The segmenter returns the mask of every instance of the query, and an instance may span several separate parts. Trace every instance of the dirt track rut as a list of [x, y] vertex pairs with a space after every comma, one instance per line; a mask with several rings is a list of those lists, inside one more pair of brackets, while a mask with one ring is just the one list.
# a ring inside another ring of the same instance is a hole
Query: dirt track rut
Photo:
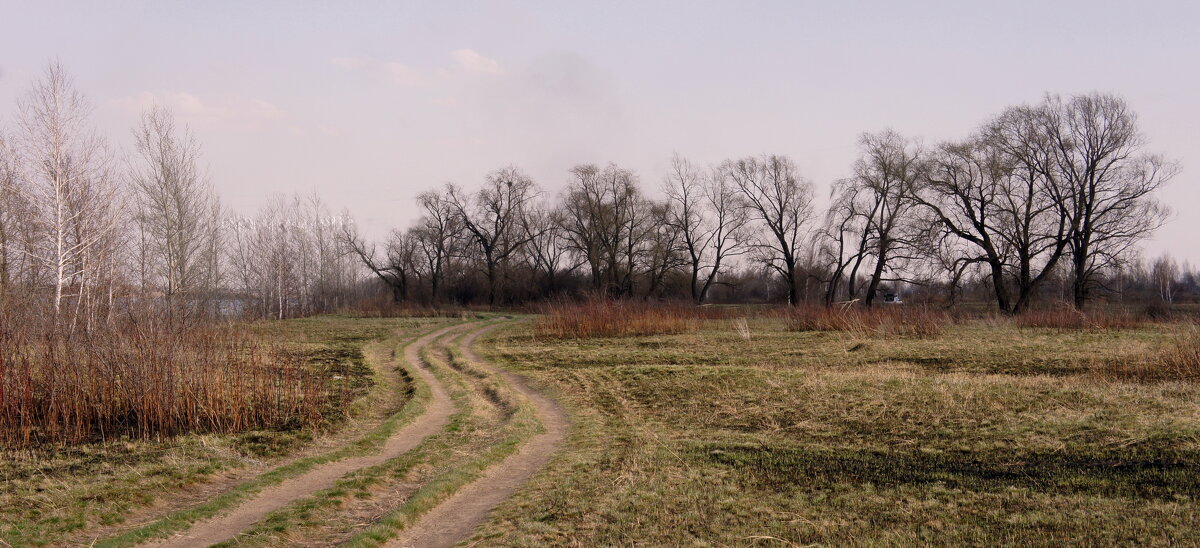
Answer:
[[453, 546], [469, 538], [493, 509], [505, 500], [547, 463], [565, 439], [569, 424], [566, 414], [554, 401], [529, 387], [522, 377], [495, 367], [482, 359], [473, 351], [472, 344], [478, 337], [497, 326], [493, 325], [466, 335], [461, 344], [464, 355], [474, 366], [496, 372], [517, 392], [530, 400], [545, 430], [525, 443], [516, 454], [489, 468], [482, 478], [464, 487], [439, 505], [425, 514], [411, 527], [402, 532], [400, 537], [387, 545], [394, 548], [404, 547], [437, 548]]
[[307, 495], [333, 486], [336, 480], [355, 470], [379, 464], [410, 451], [430, 436], [442, 431], [446, 427], [455, 407], [441, 383], [430, 371], [420, 356], [420, 350], [441, 336], [462, 326], [449, 326], [423, 336], [405, 347], [405, 358], [419, 376], [430, 388], [431, 396], [424, 413], [389, 437], [381, 451], [370, 455], [349, 458], [321, 465], [301, 475], [266, 489], [227, 513], [194, 524], [191, 528], [172, 537], [148, 545], [150, 546], [180, 548], [187, 547], [202, 547], [232, 539], [271, 512]]

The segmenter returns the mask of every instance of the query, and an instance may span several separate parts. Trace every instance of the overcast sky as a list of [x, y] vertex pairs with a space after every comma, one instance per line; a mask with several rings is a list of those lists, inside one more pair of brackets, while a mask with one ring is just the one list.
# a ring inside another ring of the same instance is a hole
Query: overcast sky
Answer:
[[472, 187], [489, 171], [511, 163], [523, 168], [551, 193], [561, 188], [571, 165], [612, 162], [636, 170], [647, 187], [658, 187], [674, 150], [700, 163], [765, 152], [791, 155], [824, 199], [831, 181], [849, 173], [860, 132], [891, 128], [931, 144], [961, 137], [1007, 105], [1037, 101], [1044, 93], [1115, 92], [1135, 108], [1152, 150], [1181, 161], [1184, 172], [1160, 195], [1177, 213], [1149, 247], [1200, 263], [1200, 184], [1200, 2], [665, 2], [287, 2], [0, 2], [0, 127], [11, 127], [17, 99], [56, 57], [93, 102], [95, 125], [118, 147], [128, 149], [140, 109], [153, 102], [164, 103], [192, 128], [202, 143], [211, 178], [227, 204], [250, 214], [272, 194], [319, 191], [335, 210], [347, 208], [375, 236], [414, 219], [414, 195], [449, 180]]

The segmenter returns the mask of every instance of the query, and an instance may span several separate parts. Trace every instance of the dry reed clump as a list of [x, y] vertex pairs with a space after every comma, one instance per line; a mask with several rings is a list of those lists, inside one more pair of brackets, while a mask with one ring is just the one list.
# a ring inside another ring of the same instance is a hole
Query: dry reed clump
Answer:
[[1068, 307], [1055, 308], [1028, 310], [1015, 316], [1015, 322], [1018, 327], [1025, 328], [1043, 328], [1067, 330], [1077, 330], [1090, 329], [1097, 330], [1130, 329], [1141, 327], [1148, 321], [1144, 315], [1135, 314], [1125, 310], [1111, 310], [1084, 312]]
[[786, 308], [783, 313], [787, 329], [791, 331], [833, 331], [853, 333], [863, 336], [891, 336], [926, 339], [937, 338], [943, 333], [945, 324], [951, 319], [943, 312], [931, 310], [924, 307], [902, 307], [866, 308], [851, 306], [822, 307], [818, 306], [799, 306]]
[[1127, 359], [1113, 359], [1102, 361], [1094, 371], [1102, 377], [1121, 380], [1145, 382], [1172, 381], [1200, 381], [1200, 327], [1192, 325], [1161, 344], [1152, 352]]
[[751, 342], [752, 337], [747, 318], [736, 318], [733, 323], [735, 330], [742, 339], [747, 343]]
[[540, 336], [562, 338], [618, 337], [682, 333], [696, 330], [699, 326], [699, 320], [718, 316], [722, 313], [690, 305], [661, 303], [636, 302], [596, 298], [581, 302], [560, 302], [544, 306], [541, 311], [543, 315], [534, 322], [535, 333]]
[[230, 329], [197, 326], [175, 327], [158, 321], [134, 322], [71, 336], [55, 331], [36, 332], [0, 315], [0, 447], [11, 449], [102, 441], [116, 438], [159, 439], [191, 432], [229, 433], [257, 429], [292, 429], [322, 423], [331, 409], [339, 409], [350, 396], [346, 387], [305, 365], [298, 356]]

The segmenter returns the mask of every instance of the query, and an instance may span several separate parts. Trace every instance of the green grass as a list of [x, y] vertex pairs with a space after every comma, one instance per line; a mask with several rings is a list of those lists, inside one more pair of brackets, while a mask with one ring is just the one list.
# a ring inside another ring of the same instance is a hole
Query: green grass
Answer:
[[302, 448], [326, 438], [356, 436], [358, 441], [342, 453], [301, 457], [238, 486], [197, 507], [175, 513], [110, 541], [107, 545], [129, 545], [135, 540], [169, 532], [233, 504], [267, 485], [284, 480], [322, 462], [375, 448], [392, 431], [418, 411], [417, 407], [389, 419], [385, 413], [394, 413], [414, 396], [403, 375], [383, 381], [367, 366], [363, 350], [395, 329], [400, 337], [410, 337], [447, 322], [443, 320], [365, 320], [333, 316], [276, 322], [257, 322], [247, 327], [261, 336], [286, 341], [288, 345], [315, 358], [309, 365], [349, 377], [357, 398], [350, 409], [334, 410], [322, 430], [254, 431], [231, 435], [190, 435], [157, 442], [112, 442], [7, 456], [0, 463], [0, 540], [15, 546], [57, 545], [66, 542], [90, 542], [93, 530], [117, 530], [131, 514], [161, 495], [191, 491], [218, 472], [248, 466], [261, 466], [260, 459], [296, 456]]
[[951, 325], [942, 337], [930, 340], [863, 338], [836, 333], [786, 332], [779, 321], [751, 320], [751, 341], [744, 341], [728, 322], [710, 321], [700, 331], [678, 335], [578, 340], [537, 339], [525, 325], [495, 335], [485, 346], [492, 358], [531, 377], [537, 385], [555, 393], [570, 411], [575, 424], [565, 449], [529, 486], [496, 511], [475, 539], [498, 546], [557, 545], [854, 545], [1134, 545], [1197, 544], [1200, 535], [1200, 386], [1191, 382], [1116, 382], [1095, 373], [1104, 362], [1149, 353], [1170, 334], [1166, 328], [1114, 331], [1020, 330], [1001, 323]]

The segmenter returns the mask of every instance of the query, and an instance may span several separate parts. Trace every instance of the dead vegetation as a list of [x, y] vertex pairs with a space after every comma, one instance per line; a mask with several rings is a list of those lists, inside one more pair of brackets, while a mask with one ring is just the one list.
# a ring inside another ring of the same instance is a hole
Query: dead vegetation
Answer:
[[1117, 357], [1102, 359], [1096, 368], [1097, 374], [1105, 378], [1127, 381], [1142, 382], [1181, 381], [1200, 381], [1200, 329], [1195, 325], [1183, 327], [1180, 331], [1159, 344], [1151, 351], [1125, 358]]
[[[796, 330], [776, 310], [749, 317], [744, 325], [754, 333], [752, 351], [735, 322], [700, 321], [696, 331], [677, 334], [578, 341], [538, 337], [518, 327], [493, 338], [493, 358], [519, 368], [534, 381], [554, 388], [571, 411], [579, 430], [560, 457], [480, 530], [476, 538], [511, 545], [620, 545], [632, 539], [647, 545], [747, 545], [747, 539], [770, 537], [788, 545], [902, 546], [1057, 545], [1075, 538], [1097, 545], [1191, 545], [1197, 542], [1196, 420], [1200, 415], [1195, 374], [1200, 335], [1158, 323], [1137, 329], [1028, 329], [999, 314], [942, 322], [943, 335], [935, 338], [863, 337], [842, 331]], [[1096, 363], [1120, 357], [1147, 369], [1116, 380], [1096, 377]], [[861, 317], [820, 316], [838, 329]]]
[[125, 439], [162, 439], [186, 433], [231, 433], [252, 430], [298, 429], [324, 421], [327, 410], [340, 407], [349, 394], [346, 383], [322, 370], [306, 367], [303, 358], [274, 343], [269, 343], [226, 327], [175, 324], [163, 318], [131, 319], [73, 334], [59, 330], [35, 328], [7, 314], [0, 314], [0, 447], [23, 448]]
[[1100, 309], [1084, 312], [1071, 307], [1063, 306], [1050, 308], [1029, 310], [1013, 317], [1018, 327], [1027, 328], [1074, 329], [1110, 330], [1115, 329], [1133, 329], [1146, 325], [1150, 319], [1145, 313], [1141, 314], [1122, 309]]
[[781, 310], [786, 326], [789, 331], [836, 331], [852, 333], [862, 336], [891, 336], [926, 339], [942, 336], [945, 325], [950, 319], [947, 313], [923, 307], [902, 307], [866, 308], [847, 305], [830, 307], [811, 306], [793, 307]]
[[560, 338], [620, 337], [667, 334], [678, 334], [696, 330], [701, 319], [720, 317], [726, 314], [719, 309], [674, 303], [654, 303], [634, 301], [600, 299], [596, 298], [580, 302], [562, 302], [545, 305], [542, 310], [543, 315], [535, 321], [535, 332], [538, 336]]

